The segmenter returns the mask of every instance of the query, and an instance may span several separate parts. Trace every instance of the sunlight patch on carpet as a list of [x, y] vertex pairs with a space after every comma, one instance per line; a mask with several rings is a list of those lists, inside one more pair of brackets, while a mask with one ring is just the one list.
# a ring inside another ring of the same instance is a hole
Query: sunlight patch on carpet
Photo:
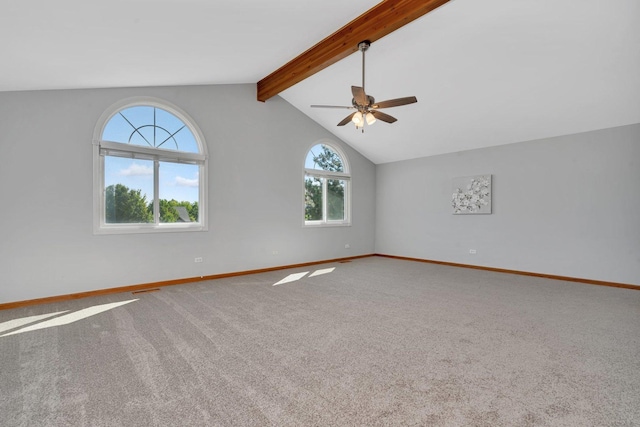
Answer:
[[333, 268], [329, 268], [317, 270], [312, 273], [309, 277], [313, 277], [322, 275], [330, 273], [334, 271], [335, 269], [335, 267], [331, 267]]
[[299, 273], [294, 273], [287, 276], [278, 282], [273, 285], [274, 286], [292, 282], [299, 280], [309, 273], [310, 272], [303, 272]]
[[31, 323], [61, 314], [68, 312], [68, 309], [63, 311], [26, 317], [7, 321], [0, 324], [0, 333]]
[[[95, 315], [138, 300], [137, 298], [132, 300], [124, 301], [99, 305], [83, 309], [32, 325], [0, 336], [3, 337], [52, 327], [70, 324]], [[47, 315], [43, 315], [44, 318], [53, 316], [65, 312], [60, 312]], [[12, 329], [10, 327], [4, 330]]]
[[[290, 274], [278, 282], [271, 286], [275, 286], [288, 283], [297, 281], [305, 277], [309, 272], [305, 272], [295, 273]], [[335, 266], [330, 268], [320, 269], [315, 271], [308, 276], [309, 278], [331, 273], [335, 270]]]

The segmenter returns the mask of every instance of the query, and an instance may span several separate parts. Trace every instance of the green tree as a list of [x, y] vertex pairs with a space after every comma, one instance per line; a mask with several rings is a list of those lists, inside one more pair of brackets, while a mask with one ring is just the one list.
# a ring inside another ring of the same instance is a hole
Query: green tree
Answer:
[[[187, 210], [192, 221], [197, 222], [199, 217], [199, 208], [198, 203], [197, 201], [190, 204], [190, 207], [187, 207]], [[182, 202], [185, 203], [189, 203], [187, 202]]]
[[[150, 223], [154, 221], [153, 201], [147, 202], [146, 196], [142, 194], [142, 190], [137, 190], [131, 189], [122, 184], [109, 185], [105, 190], [105, 210], [107, 223]], [[191, 221], [198, 222], [198, 203], [185, 201], [179, 202], [174, 199], [170, 200], [161, 199], [159, 202], [160, 208], [160, 222], [168, 223], [180, 221], [180, 217], [175, 207], [181, 206], [185, 208]]]
[[306, 176], [305, 181], [305, 220], [322, 220], [322, 179], [320, 178]]
[[105, 190], [105, 211], [107, 223], [148, 223], [153, 221], [153, 214], [147, 207], [146, 196], [141, 194], [141, 190], [130, 189], [124, 185], [121, 184], [109, 185]]
[[313, 158], [315, 163], [323, 170], [334, 172], [344, 172], [342, 161], [338, 154], [329, 147], [325, 145], [322, 145], [322, 152], [317, 155]]
[[179, 203], [174, 199], [168, 201], [164, 199], [160, 199], [159, 203], [160, 209], [160, 222], [167, 223], [171, 223], [178, 222], [179, 216], [177, 212], [174, 208]]
[[[159, 200], [160, 214], [160, 223], [174, 223], [180, 221], [180, 216], [175, 208], [180, 206], [185, 208], [191, 221], [196, 222], [198, 221], [198, 202], [193, 203], [186, 201], [179, 202], [174, 199], [171, 200], [161, 199]], [[153, 203], [150, 203], [148, 208], [153, 216]]]

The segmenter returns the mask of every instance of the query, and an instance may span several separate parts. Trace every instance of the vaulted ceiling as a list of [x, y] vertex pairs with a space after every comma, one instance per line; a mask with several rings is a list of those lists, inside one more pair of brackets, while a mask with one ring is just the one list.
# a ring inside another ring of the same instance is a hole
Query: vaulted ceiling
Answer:
[[[361, 55], [356, 52], [279, 94], [282, 98], [376, 163], [380, 163], [524, 141], [640, 122], [640, 3], [636, 0], [551, 0], [531, 1], [495, 0], [453, 0], [372, 44], [367, 54], [366, 90], [378, 100], [415, 95], [419, 103], [385, 110], [399, 119], [395, 124], [376, 123], [361, 132], [350, 126], [335, 126], [349, 111], [310, 108], [311, 104], [350, 105], [350, 86], [361, 84]], [[227, 1], [195, 0], [118, 0], [102, 1], [70, 0], [4, 0], [0, 17], [0, 91], [208, 84], [255, 83], [378, 3], [372, 0], [325, 0], [318, 2], [295, 0], [249, 0]]]

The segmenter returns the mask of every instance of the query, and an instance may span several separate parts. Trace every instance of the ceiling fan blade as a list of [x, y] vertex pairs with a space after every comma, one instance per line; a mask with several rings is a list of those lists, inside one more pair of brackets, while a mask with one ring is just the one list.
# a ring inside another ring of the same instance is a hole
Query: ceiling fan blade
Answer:
[[352, 106], [341, 106], [323, 105], [312, 105], [309, 107], [314, 108], [323, 108], [342, 109], [356, 109]]
[[382, 112], [380, 111], [374, 110], [370, 112], [376, 119], [389, 123], [393, 123], [397, 121], [397, 119], [396, 118]]
[[362, 87], [353, 86], [351, 87], [353, 96], [355, 100], [358, 105], [364, 106], [368, 105], [368, 101], [364, 90]]
[[346, 117], [340, 122], [336, 125], [339, 126], [343, 126], [352, 121], [353, 116], [357, 113], [355, 112]]
[[394, 99], [383, 101], [373, 104], [371, 108], [378, 109], [383, 108], [387, 108], [405, 105], [418, 102], [415, 96], [410, 97], [406, 97]]

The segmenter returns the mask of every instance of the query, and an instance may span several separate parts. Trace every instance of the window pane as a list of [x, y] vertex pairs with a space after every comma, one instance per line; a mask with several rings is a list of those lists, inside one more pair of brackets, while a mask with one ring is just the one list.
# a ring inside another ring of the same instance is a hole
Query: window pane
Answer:
[[335, 180], [329, 179], [327, 182], [327, 210], [328, 220], [344, 220], [345, 218], [344, 212], [345, 188], [345, 181], [341, 180]]
[[305, 168], [310, 169], [323, 170], [335, 172], [344, 172], [343, 162], [340, 156], [332, 149], [328, 146], [323, 144], [318, 144], [311, 148], [307, 155], [305, 162]]
[[158, 138], [157, 143], [158, 148], [162, 148], [183, 151], [187, 152], [198, 153], [199, 151], [194, 135], [184, 123], [178, 118], [169, 112], [156, 108], [156, 124], [169, 132], [165, 136], [165, 138], [170, 138], [166, 141], [159, 137]]
[[105, 204], [105, 223], [148, 223], [153, 222], [153, 215], [149, 205], [153, 202], [153, 162], [148, 160], [133, 159], [105, 156], [104, 160], [105, 166], [105, 186], [104, 190]]
[[198, 222], [199, 214], [199, 166], [195, 165], [166, 162], [159, 162], [159, 187], [160, 223], [188, 222]]
[[305, 179], [305, 220], [309, 221], [322, 220], [322, 179], [314, 177], [306, 176]]
[[198, 147], [194, 135], [182, 121], [174, 115], [162, 109], [149, 106], [135, 106], [122, 110], [112, 117], [106, 125], [102, 136], [103, 140], [125, 143], [136, 145], [189, 152], [198, 153]]

